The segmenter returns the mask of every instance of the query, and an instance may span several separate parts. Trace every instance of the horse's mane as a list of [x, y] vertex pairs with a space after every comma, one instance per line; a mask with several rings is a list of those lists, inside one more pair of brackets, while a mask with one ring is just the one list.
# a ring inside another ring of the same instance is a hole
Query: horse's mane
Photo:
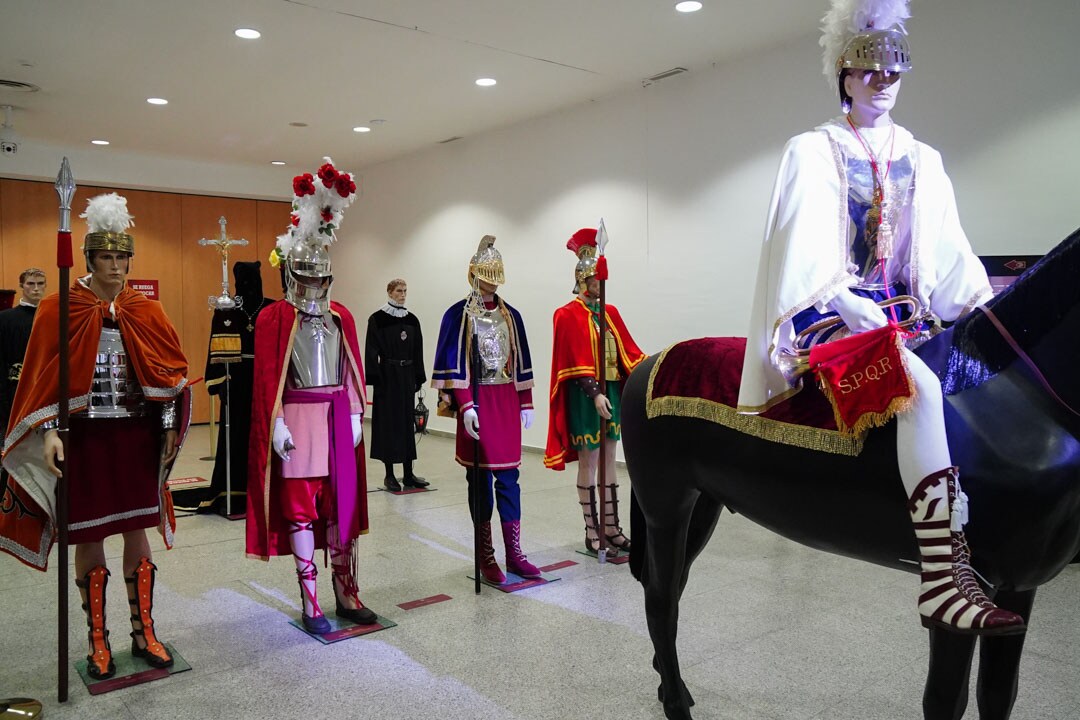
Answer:
[[[986, 304], [1025, 351], [1038, 343], [1080, 300], [1080, 230], [1077, 230], [1034, 265], [1010, 286]], [[957, 321], [950, 329], [951, 342], [942, 378], [942, 389], [947, 396], [978, 385], [994, 376], [1014, 360], [1016, 355], [985, 314], [976, 310]]]

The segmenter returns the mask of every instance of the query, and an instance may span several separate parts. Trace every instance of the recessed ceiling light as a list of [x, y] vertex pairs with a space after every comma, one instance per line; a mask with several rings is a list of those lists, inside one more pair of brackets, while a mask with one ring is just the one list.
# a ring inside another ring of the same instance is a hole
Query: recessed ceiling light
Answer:
[[237, 28], [234, 34], [241, 39], [247, 39], [251, 40], [260, 38], [262, 34], [258, 31], [250, 28]]
[[496, 80], [492, 78], [480, 78], [475, 81], [476, 85], [483, 87], [488, 87], [493, 86], [497, 84]]
[[285, 161], [275, 160], [270, 162], [272, 163], [270, 164], [275, 165], [282, 166], [286, 164]]
[[91, 140], [91, 143], [96, 145], [105, 146], [109, 145], [110, 143], [109, 141], [105, 140], [97, 139], [93, 139], [95, 140]]
[[308, 127], [308, 123], [302, 122], [290, 122], [288, 126], [300, 128], [307, 127]]
[[353, 132], [360, 133], [366, 133], [371, 132], [371, 128], [366, 126], [357, 126], [353, 128]]
[[155, 105], [168, 105], [168, 100], [161, 98], [155, 97], [147, 98], [147, 103]]
[[675, 3], [675, 8], [678, 12], [685, 13], [690, 13], [698, 11], [703, 8], [703, 3], [696, 0], [684, 0]]

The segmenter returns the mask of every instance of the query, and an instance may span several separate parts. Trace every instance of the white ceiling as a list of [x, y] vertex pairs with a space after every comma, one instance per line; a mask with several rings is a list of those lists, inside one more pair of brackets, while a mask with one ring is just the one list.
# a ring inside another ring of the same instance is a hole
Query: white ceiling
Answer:
[[[305, 169], [317, 158], [329, 153], [340, 166], [359, 168], [423, 149], [452, 136], [470, 136], [638, 86], [644, 78], [681, 65], [692, 72], [814, 32], [826, 6], [824, 0], [705, 0], [705, 9], [693, 14], [676, 13], [673, 0], [1, 0], [0, 5], [0, 78], [36, 84], [41, 92], [27, 93], [0, 89], [0, 104], [15, 105], [13, 124], [25, 141], [86, 148], [92, 138], [113, 143], [99, 152], [124, 151], [241, 164], [281, 161]], [[258, 28], [263, 38], [249, 42], [233, 36], [237, 27]], [[366, 134], [353, 133], [351, 128], [379, 117], [387, 121]], [[473, 80], [486, 76], [498, 79], [496, 88], [478, 88]], [[150, 106], [146, 97], [167, 97], [167, 107]]]

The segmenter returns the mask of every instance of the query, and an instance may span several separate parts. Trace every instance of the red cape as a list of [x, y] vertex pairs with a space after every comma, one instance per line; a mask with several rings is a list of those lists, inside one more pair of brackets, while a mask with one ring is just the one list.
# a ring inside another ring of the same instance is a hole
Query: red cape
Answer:
[[[591, 376], [599, 380], [599, 366], [596, 353], [599, 332], [590, 319], [590, 311], [580, 298], [576, 298], [566, 305], [556, 310], [553, 317], [554, 331], [550, 387], [549, 431], [544, 459], [545, 466], [554, 470], [564, 470], [566, 462], [577, 462], [578, 454], [570, 447], [566, 407], [566, 383], [576, 378]], [[615, 339], [623, 374], [627, 375], [647, 357], [636, 344], [615, 306], [606, 304], [607, 326]]]
[[[271, 555], [291, 555], [287, 529], [279, 511], [280, 464], [273, 460], [272, 438], [274, 421], [280, 406], [291, 354], [292, 342], [298, 322], [298, 310], [283, 299], [261, 310], [256, 321], [251, 429], [249, 438], [246, 537], [246, 553], [250, 557], [268, 560]], [[348, 359], [347, 368], [353, 375], [356, 390], [366, 408], [365, 380], [354, 318], [344, 305], [331, 301], [329, 313], [337, 318], [345, 338], [344, 350]], [[354, 538], [368, 531], [364, 442], [362, 440], [356, 448], [358, 510], [348, 536]], [[325, 519], [321, 518], [314, 524], [316, 549], [325, 548]]]

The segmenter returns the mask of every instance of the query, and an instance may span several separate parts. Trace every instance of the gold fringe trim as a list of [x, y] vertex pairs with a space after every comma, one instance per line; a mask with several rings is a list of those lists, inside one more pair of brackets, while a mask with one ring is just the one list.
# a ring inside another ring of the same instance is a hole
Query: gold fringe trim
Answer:
[[704, 398], [675, 396], [654, 398], [654, 379], [670, 348], [663, 351], [651, 370], [648, 385], [646, 404], [647, 417], [651, 419], [662, 416], [684, 417], [708, 421], [766, 441], [817, 451], [854, 457], [862, 452], [865, 434], [847, 434], [836, 431], [776, 421], [759, 416], [740, 413], [733, 408]]

